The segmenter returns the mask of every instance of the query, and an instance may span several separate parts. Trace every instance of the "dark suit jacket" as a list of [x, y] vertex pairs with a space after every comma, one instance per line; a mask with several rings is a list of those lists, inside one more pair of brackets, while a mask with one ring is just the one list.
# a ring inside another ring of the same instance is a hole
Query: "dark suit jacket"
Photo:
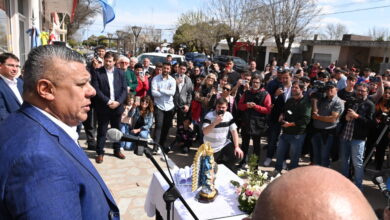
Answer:
[[[20, 108], [21, 104], [10, 88], [2, 78], [0, 78], [0, 121], [4, 120], [10, 113], [14, 112]], [[23, 81], [19, 78], [17, 78], [17, 86], [20, 93], [21, 95], [23, 91]]]
[[81, 148], [57, 125], [34, 107], [25, 102], [19, 111], [11, 115], [0, 124], [0, 219], [119, 219], [119, 211], [112, 196], [104, 182]]
[[127, 97], [127, 85], [124, 74], [122, 71], [116, 68], [114, 70], [114, 88], [115, 100], [122, 104], [117, 108], [113, 110], [109, 108], [107, 104], [110, 99], [110, 91], [108, 79], [106, 71], [104, 67], [96, 69], [92, 77], [92, 85], [96, 90], [95, 105], [96, 111], [97, 109], [98, 114], [104, 114], [112, 111], [116, 114], [122, 114], [124, 110], [124, 106], [123, 105]]

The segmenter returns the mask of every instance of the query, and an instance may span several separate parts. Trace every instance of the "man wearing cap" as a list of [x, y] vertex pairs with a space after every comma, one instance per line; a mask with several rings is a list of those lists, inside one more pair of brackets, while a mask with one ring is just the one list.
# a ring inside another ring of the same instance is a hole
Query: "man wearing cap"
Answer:
[[330, 81], [325, 84], [326, 97], [320, 99], [312, 98], [313, 110], [312, 116], [313, 122], [313, 127], [315, 130], [313, 136], [311, 140], [313, 148], [313, 157], [315, 165], [320, 165], [328, 168], [330, 163], [329, 158], [329, 154], [331, 150], [336, 133], [336, 128], [339, 121], [339, 117], [343, 111], [344, 107], [343, 102], [337, 95], [337, 86], [335, 82]]

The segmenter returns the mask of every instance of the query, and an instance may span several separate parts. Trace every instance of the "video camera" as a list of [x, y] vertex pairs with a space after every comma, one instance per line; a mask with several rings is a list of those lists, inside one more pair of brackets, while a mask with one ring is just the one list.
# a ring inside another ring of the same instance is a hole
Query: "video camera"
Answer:
[[351, 110], [357, 111], [359, 105], [362, 101], [362, 100], [355, 97], [350, 97], [346, 100], [345, 107], [346, 111], [348, 109], [353, 109]]
[[314, 80], [313, 83], [312, 88], [314, 91], [311, 95], [310, 94], [311, 98], [321, 99], [325, 97], [326, 97], [326, 92], [325, 94], [326, 88], [326, 83], [320, 80]]

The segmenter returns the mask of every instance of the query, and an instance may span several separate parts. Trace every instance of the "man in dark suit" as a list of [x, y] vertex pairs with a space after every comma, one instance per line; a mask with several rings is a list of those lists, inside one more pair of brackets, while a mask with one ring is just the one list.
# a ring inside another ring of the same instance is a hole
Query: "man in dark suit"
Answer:
[[24, 102], [20, 110], [12, 114], [0, 124], [0, 219], [119, 219], [119, 210], [108, 188], [77, 142], [78, 136], [75, 128], [81, 122], [86, 120], [91, 98], [95, 95], [95, 90], [90, 84], [90, 73], [86, 70], [84, 58], [80, 54], [65, 47], [56, 45], [48, 45], [35, 48], [30, 53], [24, 68]]
[[[104, 57], [104, 66], [96, 70], [92, 79], [92, 84], [96, 90], [95, 107], [98, 117], [97, 152], [96, 163], [103, 163], [104, 148], [108, 126], [109, 123], [111, 127], [119, 129], [121, 116], [124, 110], [123, 104], [127, 97], [127, 84], [124, 75], [122, 71], [114, 67], [115, 65], [116, 58], [115, 54], [111, 52], [107, 52]], [[121, 159], [125, 159], [125, 156], [121, 152], [119, 143], [113, 143], [114, 155], [115, 156]]]
[[23, 101], [21, 96], [23, 89], [23, 81], [19, 78], [17, 78], [19, 71], [20, 67], [19, 60], [14, 54], [8, 53], [2, 53], [0, 56], [0, 121], [4, 120], [11, 113], [19, 109]]

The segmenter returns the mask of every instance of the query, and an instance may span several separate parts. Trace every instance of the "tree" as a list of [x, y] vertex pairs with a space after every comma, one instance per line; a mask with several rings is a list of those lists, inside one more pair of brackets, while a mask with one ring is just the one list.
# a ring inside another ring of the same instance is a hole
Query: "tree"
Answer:
[[90, 25], [95, 21], [90, 18], [94, 18], [98, 13], [99, 15], [101, 8], [99, 4], [96, 0], [79, 0], [78, 3], [75, 13], [74, 19], [72, 23], [70, 23], [68, 15], [67, 17], [68, 21], [66, 22], [67, 26], [67, 34], [68, 38], [72, 38], [73, 35], [80, 29], [86, 26]]
[[274, 37], [278, 52], [277, 59], [279, 65], [283, 64], [288, 58], [291, 53], [291, 47], [295, 39], [305, 34], [310, 29], [310, 25], [317, 16], [320, 10], [317, 7], [315, 0], [257, 0], [258, 4], [257, 11], [256, 13], [261, 21], [266, 24], [266, 30], [270, 35]]
[[252, 9], [257, 7], [257, 2], [253, 0], [211, 0], [208, 8], [209, 14], [216, 18], [216, 21], [221, 24], [224, 24], [222, 29], [220, 30], [224, 37], [227, 41], [229, 48], [229, 54], [233, 55], [232, 54], [234, 45], [241, 37], [245, 33], [249, 33], [249, 31], [253, 29], [256, 21], [256, 14], [257, 12]]
[[388, 29], [384, 28], [380, 28], [373, 26], [375, 27], [369, 28], [368, 33], [368, 35], [372, 37], [374, 40], [379, 41], [389, 40], [389, 33]]
[[188, 51], [195, 51], [204, 52], [209, 54], [213, 50], [213, 46], [223, 37], [225, 32], [224, 29], [226, 25], [220, 24], [216, 24], [215, 20], [210, 18], [206, 16], [204, 12], [200, 11], [190, 11], [181, 15], [178, 20], [178, 26], [176, 30], [173, 38], [173, 42], [172, 46], [176, 49], [183, 45], [186, 45]]
[[75, 39], [69, 38], [71, 39], [67, 39], [69, 40], [67, 41], [69, 45], [73, 48], [74, 48], [79, 45], [79, 41], [78, 43]]
[[337, 24], [329, 23], [331, 24], [327, 24], [327, 25], [325, 28], [325, 33], [326, 39], [333, 40], [341, 40], [344, 34], [346, 34], [348, 31], [347, 27], [344, 25], [339, 23]]

